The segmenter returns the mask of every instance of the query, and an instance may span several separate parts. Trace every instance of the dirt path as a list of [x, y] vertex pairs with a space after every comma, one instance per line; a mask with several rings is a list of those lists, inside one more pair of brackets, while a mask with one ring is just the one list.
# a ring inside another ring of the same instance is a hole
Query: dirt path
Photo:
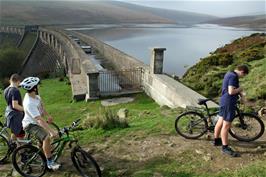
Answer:
[[[129, 176], [135, 171], [143, 168], [150, 163], [156, 163], [156, 160], [161, 161], [164, 159], [169, 162], [172, 160], [176, 160], [181, 164], [186, 164], [202, 162], [203, 165], [199, 168], [197, 168], [198, 171], [214, 173], [224, 169], [231, 170], [241, 169], [257, 160], [261, 160], [266, 159], [266, 132], [260, 139], [254, 142], [240, 142], [230, 137], [230, 143], [233, 148], [241, 154], [241, 157], [237, 158], [233, 158], [223, 154], [221, 151], [221, 147], [214, 147], [211, 142], [212, 134], [210, 139], [206, 137], [206, 136], [198, 140], [188, 140], [176, 134], [162, 134], [158, 136], [146, 136], [135, 134], [131, 136], [126, 136], [115, 142], [107, 138], [104, 143], [97, 143], [93, 145], [92, 149], [97, 149], [97, 152], [92, 152], [103, 167], [107, 168], [116, 169], [121, 175], [119, 176]], [[264, 124], [266, 125], [265, 117], [264, 119]]]
[[[175, 160], [179, 162], [179, 164], [190, 165], [193, 169], [193, 163], [202, 163], [202, 166], [197, 166], [197, 172], [203, 172], [214, 173], [220, 170], [234, 170], [243, 168], [257, 160], [266, 159], [266, 133], [258, 140], [254, 142], [244, 143], [230, 138], [230, 143], [234, 149], [241, 153], [241, 157], [237, 158], [232, 158], [221, 153], [221, 147], [216, 147], [212, 146], [211, 141], [204, 137], [198, 140], [189, 140], [175, 134], [163, 134], [155, 136], [134, 133], [120, 137], [107, 138], [101, 143], [92, 143], [86, 150], [92, 153], [106, 175], [109, 170], [115, 171], [118, 176], [130, 177], [136, 171], [147, 168], [145, 167], [152, 163], [166, 163]], [[73, 177], [78, 176], [76, 171], [72, 164], [69, 150], [64, 153], [66, 155], [60, 161], [64, 164], [59, 172], [48, 172], [49, 177], [66, 176]], [[12, 168], [10, 164], [0, 165], [1, 174], [3, 172], [10, 174]], [[157, 174], [158, 177], [163, 175]]]

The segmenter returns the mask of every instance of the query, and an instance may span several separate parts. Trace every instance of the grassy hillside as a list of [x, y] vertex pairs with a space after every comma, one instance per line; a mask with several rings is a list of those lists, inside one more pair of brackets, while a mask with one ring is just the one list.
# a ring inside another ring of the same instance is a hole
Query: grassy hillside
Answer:
[[[61, 126], [69, 125], [72, 121], [78, 118], [85, 119], [102, 113], [103, 109], [108, 109], [115, 111], [121, 108], [126, 108], [129, 112], [128, 116], [129, 128], [118, 128], [107, 130], [90, 128], [82, 130], [76, 132], [76, 136], [79, 137], [81, 146], [92, 153], [101, 167], [104, 177], [151, 177], [155, 176], [170, 177], [226, 177], [230, 176], [239, 177], [261, 177], [266, 175], [266, 156], [264, 154], [266, 150], [263, 144], [266, 140], [265, 136], [261, 138], [261, 141], [251, 142], [247, 144], [234, 141], [231, 142], [235, 148], [242, 153], [241, 158], [234, 158], [228, 157], [222, 154], [219, 148], [212, 146], [209, 140], [204, 138], [197, 140], [187, 140], [177, 135], [174, 129], [175, 116], [183, 110], [179, 109], [170, 109], [166, 107], [160, 107], [151, 99], [144, 94], [139, 94], [131, 96], [135, 99], [132, 103], [118, 105], [106, 108], [103, 108], [99, 100], [88, 102], [71, 102], [71, 90], [66, 81], [59, 81], [55, 79], [43, 80], [40, 88], [40, 92], [48, 111], [53, 116], [56, 123]], [[64, 157], [59, 161], [63, 163], [62, 169], [56, 172], [49, 172], [46, 176], [55, 177], [71, 176], [75, 177], [78, 176], [69, 158], [69, 149], [64, 153]], [[10, 164], [1, 165], [1, 175], [9, 176], [11, 168]], [[3, 113], [5, 105], [0, 93], [0, 112]], [[261, 146], [260, 150], [256, 150], [257, 146]]]
[[105, 24], [114, 23], [180, 23], [182, 24], [195, 23], [203, 21], [212, 20], [212, 16], [191, 13], [157, 9], [119, 2], [105, 1], [76, 1], [72, 2], [68, 1], [40, 1], [42, 2], [34, 1], [10, 1], [1, 1], [1, 13], [0, 11], [1, 19], [1, 24], [41, 24], [90, 24], [107, 23]]
[[219, 48], [214, 52], [207, 57], [203, 58], [195, 65], [190, 68], [184, 75], [182, 81], [187, 85], [206, 96], [213, 98], [213, 97], [218, 98], [221, 92], [221, 88], [222, 82], [223, 77], [226, 72], [235, 68], [235, 66], [244, 63], [248, 64], [250, 68], [250, 74], [246, 77], [240, 80], [240, 84], [244, 87], [247, 97], [250, 101], [256, 101], [260, 107], [263, 104], [265, 104], [266, 96], [266, 53], [266, 34], [260, 33], [262, 34], [255, 34], [235, 40], [231, 44], [227, 44], [223, 47]]

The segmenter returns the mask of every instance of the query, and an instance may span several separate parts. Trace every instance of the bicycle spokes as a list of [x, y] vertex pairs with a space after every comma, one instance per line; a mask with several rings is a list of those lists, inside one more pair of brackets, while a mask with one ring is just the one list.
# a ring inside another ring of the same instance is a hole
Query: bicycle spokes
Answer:
[[202, 135], [206, 130], [207, 124], [203, 117], [196, 113], [190, 112], [191, 113], [184, 114], [177, 118], [175, 125], [177, 130], [179, 134], [187, 138], [196, 138]]
[[19, 149], [16, 153], [14, 158], [15, 158], [16, 165], [19, 170], [20, 174], [24, 175], [35, 176], [37, 177], [42, 175], [43, 173], [46, 169], [46, 163], [42, 157], [41, 156], [39, 151], [38, 150], [34, 150], [30, 148], [25, 148], [23, 149]]
[[264, 126], [262, 121], [254, 115], [245, 113], [244, 112], [241, 116], [234, 119], [231, 125], [230, 134], [235, 138], [241, 141], [252, 141], [258, 138], [263, 134], [264, 130]]

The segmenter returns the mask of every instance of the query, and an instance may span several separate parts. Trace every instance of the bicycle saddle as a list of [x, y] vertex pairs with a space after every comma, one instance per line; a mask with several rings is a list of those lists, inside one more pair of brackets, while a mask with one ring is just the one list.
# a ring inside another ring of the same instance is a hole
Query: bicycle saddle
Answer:
[[201, 105], [206, 104], [207, 101], [212, 100], [209, 98], [207, 99], [198, 99], [198, 104]]

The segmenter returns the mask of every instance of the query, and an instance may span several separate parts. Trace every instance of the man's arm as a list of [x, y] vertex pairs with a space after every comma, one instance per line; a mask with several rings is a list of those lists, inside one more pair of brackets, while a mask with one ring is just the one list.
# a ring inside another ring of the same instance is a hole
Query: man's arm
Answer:
[[12, 100], [12, 107], [17, 110], [23, 112], [24, 110], [22, 106], [20, 105], [19, 105], [17, 100]]
[[17, 110], [20, 111], [24, 111], [23, 107], [20, 105], [19, 105], [18, 101], [20, 98], [21, 97], [20, 94], [19, 90], [11, 90], [12, 100], [12, 107]]
[[228, 91], [229, 95], [233, 95], [242, 94], [242, 90], [243, 92], [242, 88], [238, 87], [240, 88], [236, 88], [233, 86], [229, 85], [228, 87]]
[[51, 115], [49, 114], [48, 113], [45, 108], [43, 102], [41, 102], [41, 104], [43, 111], [44, 116], [47, 116], [47, 119], [48, 123], [52, 123], [53, 121], [53, 119]]

